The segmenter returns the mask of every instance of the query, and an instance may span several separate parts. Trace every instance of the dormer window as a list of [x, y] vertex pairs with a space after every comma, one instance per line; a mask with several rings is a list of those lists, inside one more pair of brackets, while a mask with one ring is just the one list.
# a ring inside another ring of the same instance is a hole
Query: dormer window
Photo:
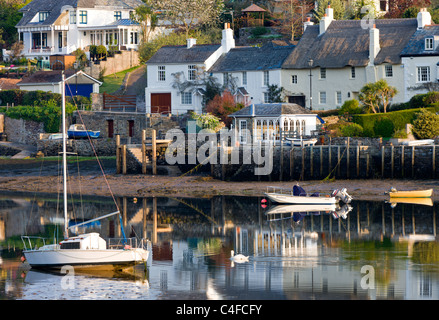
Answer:
[[39, 22], [42, 22], [46, 20], [49, 14], [49, 12], [47, 11], [41, 11], [43, 12], [39, 12]]
[[115, 21], [120, 20], [122, 16], [122, 15], [121, 11], [115, 11], [114, 13], [114, 17]]
[[425, 41], [425, 50], [433, 50], [434, 48], [434, 39], [432, 38], [426, 38]]

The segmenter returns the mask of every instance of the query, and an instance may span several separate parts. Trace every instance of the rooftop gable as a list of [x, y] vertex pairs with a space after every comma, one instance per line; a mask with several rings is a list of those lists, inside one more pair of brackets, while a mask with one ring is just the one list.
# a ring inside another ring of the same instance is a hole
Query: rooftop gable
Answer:
[[[439, 25], [433, 25], [431, 26], [426, 26], [422, 29], [418, 29], [413, 35], [410, 40], [404, 48], [401, 53], [401, 57], [414, 56], [435, 56], [439, 55]], [[428, 38], [432, 39], [433, 43], [433, 47], [431, 50], [427, 50], [425, 40]]]
[[269, 103], [265, 104], [253, 104], [246, 107], [234, 113], [229, 115], [229, 117], [246, 117], [271, 116], [275, 117], [283, 115], [308, 114], [312, 115], [313, 113], [309, 110], [297, 104], [291, 103]]
[[210, 45], [194, 45], [188, 49], [186, 45], [176, 46], [165, 46], [160, 48], [145, 64], [176, 64], [199, 63], [203, 63], [216, 51], [220, 48], [220, 44], [212, 44]]

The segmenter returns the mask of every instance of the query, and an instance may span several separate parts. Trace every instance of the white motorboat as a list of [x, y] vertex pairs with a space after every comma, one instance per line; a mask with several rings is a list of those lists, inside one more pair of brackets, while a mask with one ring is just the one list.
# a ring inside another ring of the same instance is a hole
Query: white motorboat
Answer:
[[289, 189], [274, 187], [268, 187], [265, 195], [272, 201], [277, 203], [292, 204], [312, 204], [327, 205], [336, 204], [342, 201], [345, 203], [351, 203], [352, 198], [347, 192], [346, 188], [334, 190], [330, 195], [320, 195], [319, 193], [315, 193], [308, 195], [303, 188], [298, 185], [294, 185], [293, 189]]
[[[63, 76], [62, 95], [62, 117], [63, 149], [62, 153], [63, 159], [63, 189], [64, 211], [64, 240], [58, 242], [54, 239], [52, 244], [46, 244], [46, 240], [39, 237], [26, 236], [22, 236], [24, 247], [23, 253], [25, 259], [32, 268], [43, 268], [48, 269], [66, 266], [90, 268], [98, 268], [108, 267], [113, 269], [122, 266], [132, 265], [144, 262], [148, 259], [149, 253], [146, 239], [126, 239], [124, 234], [122, 221], [120, 222], [123, 239], [111, 239], [107, 242], [97, 233], [88, 233], [75, 236], [69, 237], [69, 229], [78, 227], [105, 218], [118, 214], [121, 221], [121, 216], [119, 210], [115, 212], [68, 227], [67, 196], [67, 173], [66, 144], [67, 136], [66, 127], [64, 74]], [[43, 245], [39, 247], [36, 244], [36, 240], [40, 241]], [[114, 200], [116, 208], [118, 204]], [[112, 240], [116, 242], [113, 243], [109, 242]]]
[[298, 147], [313, 146], [317, 143], [317, 139], [315, 138], [304, 138], [306, 139], [300, 138], [293, 138], [287, 137], [284, 139], [294, 147]]

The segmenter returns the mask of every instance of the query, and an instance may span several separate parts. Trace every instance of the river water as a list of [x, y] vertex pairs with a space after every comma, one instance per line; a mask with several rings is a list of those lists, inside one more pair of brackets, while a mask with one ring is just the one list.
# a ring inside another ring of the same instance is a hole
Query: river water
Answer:
[[[22, 245], [21, 235], [45, 234], [52, 238], [62, 230], [62, 218], [56, 195], [3, 193], [0, 198], [0, 300], [210, 300], [282, 300], [305, 299], [325, 300], [329, 299], [360, 300], [434, 300], [439, 298], [439, 245], [437, 235], [437, 213], [439, 204], [390, 204], [384, 201], [353, 201], [349, 212], [338, 215], [332, 212], [291, 213], [292, 208], [282, 208], [261, 204], [262, 198], [250, 197], [218, 196], [211, 199], [169, 198], [118, 198], [117, 202], [122, 212], [124, 233], [128, 236], [145, 236], [151, 241], [150, 248], [152, 253], [146, 263], [123, 273], [66, 274], [41, 272], [30, 269], [20, 261]], [[104, 197], [77, 197], [69, 205], [76, 220], [89, 219], [114, 211], [112, 199]], [[120, 237], [119, 219], [108, 218], [83, 231], [98, 231], [105, 237]], [[231, 250], [249, 256], [249, 262], [235, 263], [230, 260]], [[272, 213], [280, 208], [285, 212]]]

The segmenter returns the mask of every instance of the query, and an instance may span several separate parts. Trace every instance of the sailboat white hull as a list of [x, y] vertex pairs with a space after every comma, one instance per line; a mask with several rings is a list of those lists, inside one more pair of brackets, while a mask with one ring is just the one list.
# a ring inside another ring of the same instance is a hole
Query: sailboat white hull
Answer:
[[149, 251], [139, 248], [125, 250], [121, 249], [93, 250], [91, 249], [65, 249], [43, 250], [28, 250], [23, 252], [26, 259], [30, 266], [34, 268], [60, 268], [65, 265], [86, 267], [90, 266], [91, 267], [99, 265], [110, 265], [114, 266], [135, 264], [144, 262], [148, 259]]
[[324, 197], [302, 196], [297, 196], [284, 194], [274, 193], [264, 193], [271, 201], [279, 203], [292, 204], [301, 204], [328, 205], [332, 205], [337, 203], [337, 199], [334, 197]]

